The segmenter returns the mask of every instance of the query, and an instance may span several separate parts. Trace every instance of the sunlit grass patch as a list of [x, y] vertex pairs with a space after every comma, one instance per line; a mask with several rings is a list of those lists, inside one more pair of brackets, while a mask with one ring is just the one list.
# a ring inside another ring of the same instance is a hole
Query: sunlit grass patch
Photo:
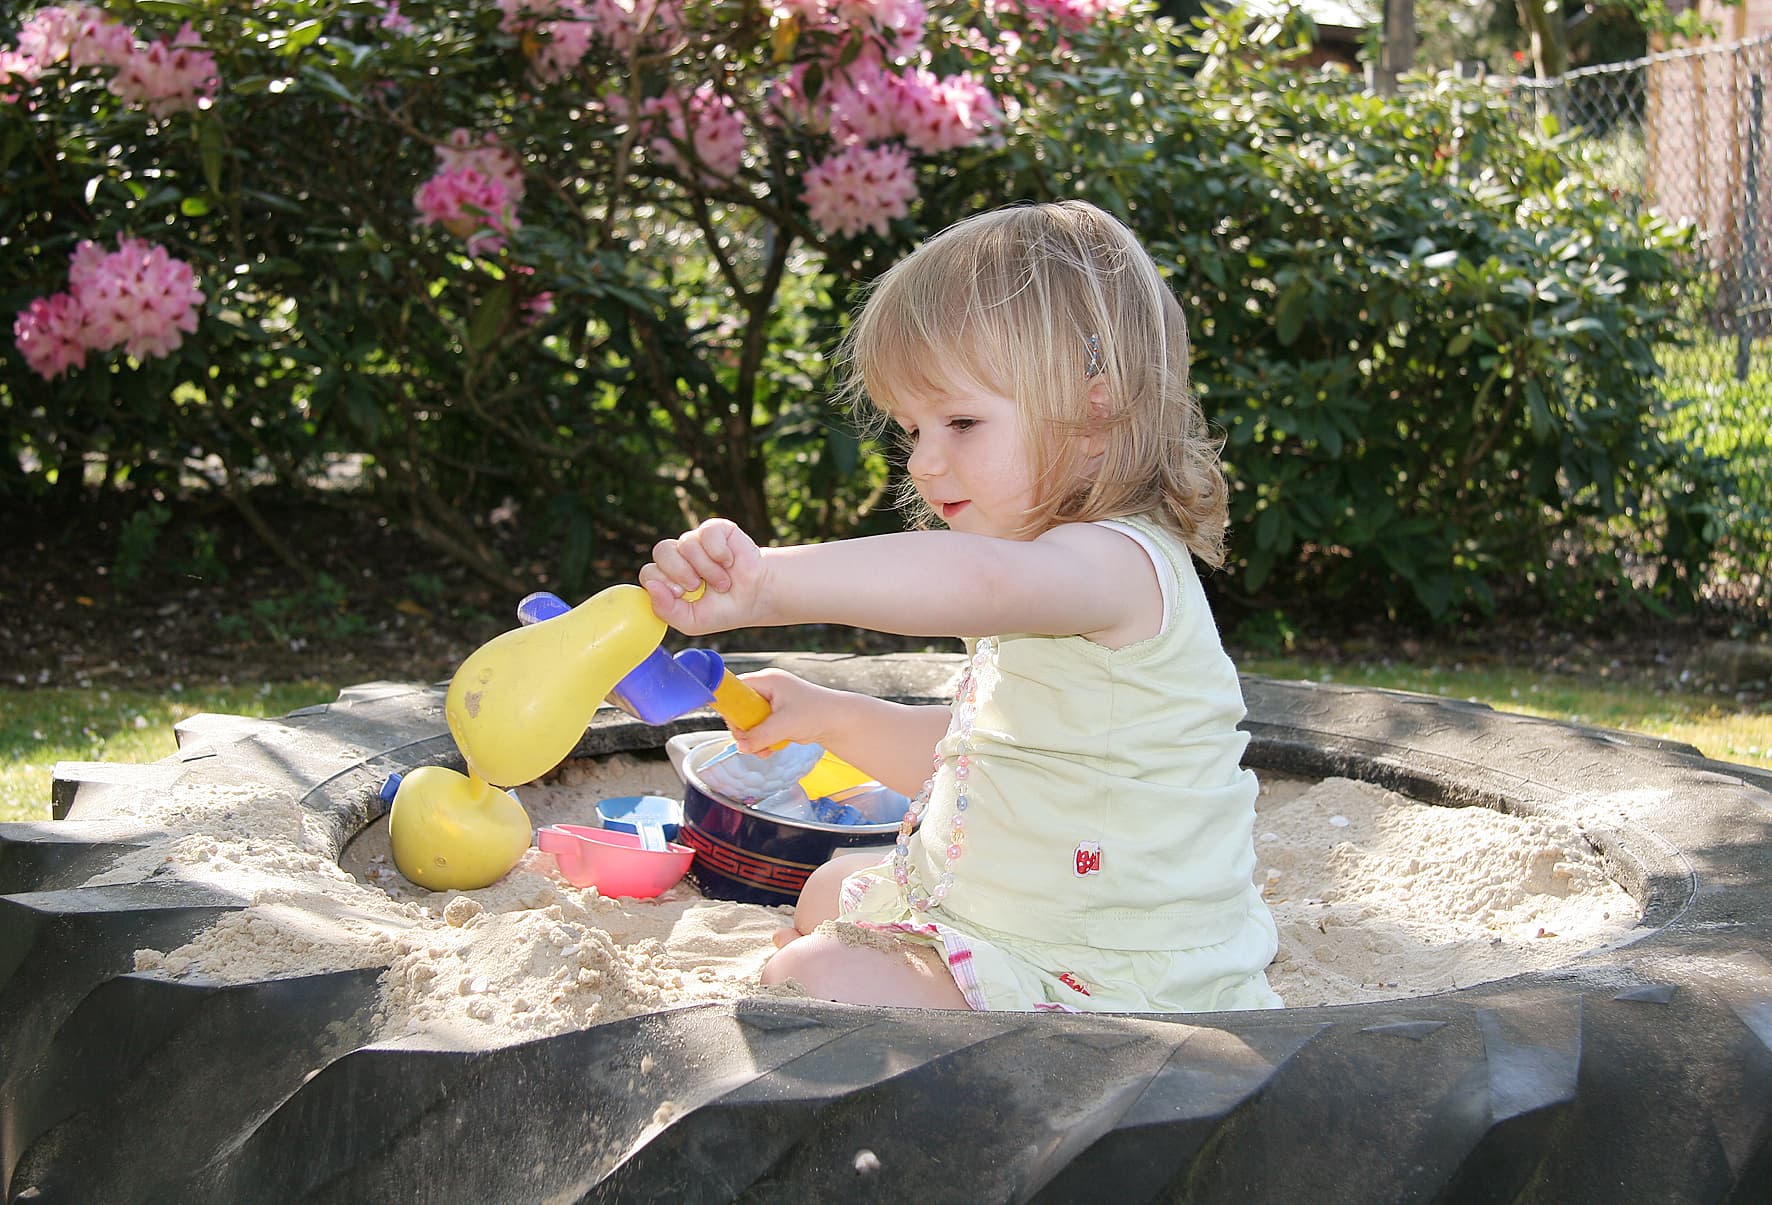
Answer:
[[0, 689], [0, 821], [48, 819], [53, 765], [59, 761], [153, 762], [177, 751], [172, 725], [192, 715], [207, 712], [263, 717], [276, 715], [336, 698], [337, 686], [313, 680], [257, 686], [193, 684], [165, 694], [133, 690], [56, 688], [36, 690]]

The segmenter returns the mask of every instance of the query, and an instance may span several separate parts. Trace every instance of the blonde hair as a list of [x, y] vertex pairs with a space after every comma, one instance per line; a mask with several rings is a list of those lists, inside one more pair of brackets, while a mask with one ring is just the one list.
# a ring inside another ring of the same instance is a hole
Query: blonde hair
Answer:
[[[1226, 489], [1218, 452], [1189, 384], [1186, 318], [1150, 257], [1123, 223], [1088, 203], [1069, 201], [1004, 208], [967, 218], [937, 235], [878, 279], [842, 344], [840, 397], [862, 415], [871, 403], [877, 433], [906, 401], [982, 387], [1021, 404], [1030, 460], [1043, 469], [1036, 486], [1036, 502], [1020, 533], [1032, 537], [1061, 524], [1143, 515], [1177, 533], [1200, 560], [1215, 567], [1223, 562]], [[1092, 474], [1083, 434], [1098, 435], [1104, 453]], [[932, 518], [908, 488], [920, 527]], [[1097, 384], [1107, 413], [1091, 408], [1091, 393]], [[1100, 348], [1092, 365], [1092, 336]]]

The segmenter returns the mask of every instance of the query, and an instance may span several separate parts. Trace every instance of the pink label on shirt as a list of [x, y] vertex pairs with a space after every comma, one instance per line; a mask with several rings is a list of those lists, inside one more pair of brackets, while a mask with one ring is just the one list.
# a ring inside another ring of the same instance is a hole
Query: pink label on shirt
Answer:
[[1099, 873], [1101, 869], [1101, 847], [1099, 842], [1082, 842], [1076, 847], [1074, 872], [1077, 877], [1081, 877]]

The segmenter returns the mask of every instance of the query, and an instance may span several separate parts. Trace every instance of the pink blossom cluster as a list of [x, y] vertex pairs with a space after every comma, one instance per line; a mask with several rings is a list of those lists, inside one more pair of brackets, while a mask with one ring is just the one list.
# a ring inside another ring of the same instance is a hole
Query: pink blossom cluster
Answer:
[[136, 48], [119, 67], [108, 86], [120, 98], [159, 117], [203, 107], [213, 99], [218, 85], [217, 63], [213, 56], [201, 48], [201, 42], [187, 21], [173, 38], [158, 39], [144, 48]]
[[908, 216], [910, 201], [916, 197], [917, 187], [907, 148], [888, 144], [877, 146], [851, 146], [813, 165], [803, 179], [803, 198], [812, 221], [827, 232], [851, 237], [866, 229], [884, 236], [890, 220]]
[[1060, 28], [1076, 32], [1086, 28], [1099, 18], [1119, 11], [1125, 7], [1125, 0], [1021, 0], [1021, 6], [1031, 18], [1045, 17]]
[[[704, 184], [715, 185], [734, 176], [741, 168], [748, 137], [744, 121], [729, 100], [708, 83], [703, 83], [691, 94], [686, 104], [673, 93], [647, 100], [641, 111], [656, 122], [663, 121], [665, 134], [653, 138], [649, 144], [661, 162], [686, 175], [693, 171]], [[681, 146], [691, 147], [695, 162], [693, 166], [680, 151]]]
[[0, 51], [0, 85], [15, 80], [32, 83], [48, 68], [66, 61], [75, 67], [120, 65], [133, 50], [133, 38], [127, 28], [111, 20], [96, 6], [84, 4], [49, 6], [32, 13], [20, 27], [16, 48]]
[[[1001, 106], [989, 88], [969, 74], [941, 77], [924, 67], [911, 67], [895, 73], [860, 61], [829, 83], [818, 100], [828, 108], [830, 136], [838, 149], [830, 156], [813, 164], [806, 177], [804, 197], [813, 222], [828, 232], [851, 235], [868, 228], [883, 234], [890, 218], [904, 216], [916, 190], [908, 152], [892, 143], [899, 141], [918, 153], [933, 154], [970, 145], [1004, 120]], [[870, 216], [868, 188], [881, 189], [872, 202], [879, 212]]]
[[32, 83], [45, 69], [65, 61], [75, 68], [100, 67], [116, 69], [107, 88], [128, 104], [145, 108], [157, 118], [200, 107], [213, 99], [218, 85], [216, 59], [201, 48], [201, 42], [187, 21], [173, 37], [138, 45], [132, 30], [90, 3], [46, 7], [33, 13], [22, 25], [16, 50], [0, 52], [0, 85], [14, 78]]
[[423, 225], [439, 224], [456, 236], [467, 240], [470, 254], [496, 250], [504, 245], [504, 237], [522, 226], [516, 212], [525, 192], [525, 183], [517, 157], [488, 134], [476, 145], [466, 129], [453, 130], [447, 143], [437, 148], [439, 168], [419, 187], [414, 199]]
[[90, 240], [81, 241], [70, 258], [69, 291], [35, 299], [17, 315], [12, 329], [18, 348], [31, 368], [47, 380], [84, 365], [87, 354], [120, 347], [138, 360], [163, 357], [182, 345], [184, 335], [196, 331], [197, 309], [205, 299], [189, 264], [170, 255], [163, 247], [140, 239], [119, 236], [117, 251], [107, 252]]
[[833, 60], [846, 59], [849, 39], [858, 34], [867, 39], [888, 60], [901, 60], [916, 54], [922, 44], [927, 24], [927, 12], [921, 0], [775, 0], [771, 7], [778, 20], [793, 20], [804, 30], [835, 34], [837, 51]]
[[678, 0], [499, 0], [501, 31], [521, 37], [530, 59], [530, 73], [539, 83], [553, 83], [571, 73], [585, 57], [594, 41], [598, 39], [625, 53], [642, 42], [672, 33], [683, 26]]
[[382, 5], [383, 13], [377, 22], [380, 28], [387, 30], [391, 34], [402, 37], [410, 36], [417, 32], [417, 26], [411, 19], [401, 14], [398, 0], [389, 0]]
[[1002, 120], [1002, 110], [992, 91], [969, 74], [941, 77], [919, 66], [894, 74], [875, 68], [860, 68], [828, 86], [825, 98], [830, 108], [832, 138], [841, 145], [883, 141], [899, 136], [920, 153], [935, 153], [970, 145]]

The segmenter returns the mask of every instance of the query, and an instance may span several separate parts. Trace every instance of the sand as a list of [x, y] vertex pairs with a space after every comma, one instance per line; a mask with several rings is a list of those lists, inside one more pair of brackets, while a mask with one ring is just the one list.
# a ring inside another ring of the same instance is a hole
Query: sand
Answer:
[[[482, 891], [433, 893], [411, 886], [393, 869], [384, 822], [372, 825], [334, 863], [319, 855], [296, 807], [237, 792], [172, 790], [140, 804], [140, 815], [169, 834], [92, 881], [93, 885], [168, 876], [213, 886], [248, 902], [178, 949], [137, 951], [136, 971], [162, 977], [234, 982], [384, 966], [374, 1023], [378, 1039], [423, 1032], [477, 1044], [538, 1037], [647, 1012], [764, 994], [756, 979], [788, 910], [704, 899], [686, 881], [654, 901], [611, 899], [564, 881], [549, 854], [532, 849], [506, 878]], [[1434, 808], [1350, 779], [1312, 782], [1273, 777], [1265, 780], [1258, 810], [1255, 877], [1274, 911], [1282, 944], [1269, 978], [1289, 1006], [1305, 1006], [1416, 996], [1554, 966], [1626, 938], [1641, 914], [1577, 828], [1478, 809]], [[663, 757], [620, 756], [567, 764], [547, 780], [518, 791], [534, 824], [594, 823], [597, 800], [626, 793], [680, 794], [679, 782]]]

